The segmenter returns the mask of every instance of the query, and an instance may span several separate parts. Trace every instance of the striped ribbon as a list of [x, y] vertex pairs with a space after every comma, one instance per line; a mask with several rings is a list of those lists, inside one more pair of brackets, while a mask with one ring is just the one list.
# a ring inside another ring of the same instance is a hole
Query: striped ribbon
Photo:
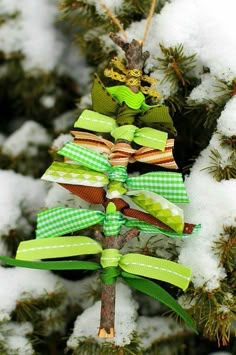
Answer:
[[75, 136], [74, 143], [94, 151], [100, 153], [107, 155], [111, 165], [123, 165], [127, 167], [128, 163], [140, 162], [160, 166], [169, 169], [178, 169], [173, 156], [174, 139], [168, 139], [166, 143], [165, 148], [163, 152], [157, 149], [149, 148], [145, 146], [136, 150], [132, 148], [128, 142], [121, 142], [113, 143], [103, 138], [87, 132], [74, 131], [70, 132]]
[[[75, 174], [76, 176], [73, 183], [83, 185], [83, 179], [86, 186], [104, 186], [110, 181], [103, 175], [99, 173], [109, 172], [111, 176], [116, 172], [115, 180], [125, 182], [128, 188], [148, 190], [160, 194], [165, 198], [172, 202], [179, 203], [184, 203], [189, 202], [183, 182], [181, 174], [172, 172], [153, 172], [134, 177], [127, 177], [126, 167], [117, 165], [113, 166], [110, 164], [108, 158], [98, 153], [71, 142], [69, 142], [57, 153], [74, 161], [91, 170], [85, 170], [79, 166], [63, 163], [53, 163], [47, 170], [41, 179], [63, 183], [71, 183], [70, 178], [70, 174]], [[92, 183], [95, 179], [100, 182], [100, 185]], [[87, 173], [89, 173], [95, 177], [91, 180]], [[121, 179], [117, 176], [119, 171], [121, 175]], [[83, 178], [78, 179], [79, 175]]]

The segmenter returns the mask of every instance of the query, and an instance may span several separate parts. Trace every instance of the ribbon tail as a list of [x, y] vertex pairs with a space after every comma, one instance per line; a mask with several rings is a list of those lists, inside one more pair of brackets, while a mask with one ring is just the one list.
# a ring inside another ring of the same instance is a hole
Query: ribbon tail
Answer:
[[38, 213], [37, 220], [36, 238], [46, 238], [57, 237], [62, 235], [80, 230], [102, 222], [104, 218], [104, 214], [100, 211], [87, 210], [63, 207], [55, 207]]
[[91, 238], [82, 236], [70, 237], [61, 237], [53, 238], [39, 239], [20, 242], [17, 252], [16, 259], [27, 260], [49, 259], [67, 257], [81, 255], [96, 254], [102, 251], [101, 245], [96, 241]]
[[128, 177], [126, 181], [126, 185], [131, 189], [146, 190], [156, 193], [167, 199], [169, 201], [175, 203], [188, 203], [189, 201], [183, 181], [181, 173], [169, 172], [152, 172], [148, 173], [138, 176]]
[[47, 270], [97, 270], [101, 268], [99, 264], [95, 262], [81, 261], [43, 261], [45, 262], [39, 261], [35, 261], [19, 260], [7, 257], [1, 256], [0, 255], [0, 260], [7, 264], [8, 265], [19, 267], [34, 269]]
[[177, 206], [170, 202], [166, 199], [152, 192], [144, 190], [139, 191], [131, 191], [127, 193], [136, 204], [156, 218], [162, 222], [167, 225], [172, 229], [179, 234], [182, 234], [184, 229], [184, 222], [183, 211]]
[[131, 287], [135, 289], [148, 295], [164, 304], [179, 315], [194, 332], [198, 334], [194, 323], [192, 319], [176, 301], [172, 296], [161, 287], [155, 283], [149, 280], [131, 274], [126, 272], [122, 272], [121, 275], [124, 281]]
[[188, 268], [181, 264], [173, 262], [169, 260], [162, 259], [135, 253], [130, 253], [122, 256], [119, 262], [121, 269], [132, 274], [146, 277], [167, 282], [181, 288], [181, 289], [186, 290], [189, 284], [191, 276], [191, 269]]
[[60, 183], [60, 185], [72, 193], [91, 204], [102, 204], [105, 200], [106, 191], [101, 187], [88, 186], [76, 185]]
[[110, 166], [111, 166], [107, 158], [104, 156], [96, 152], [90, 150], [86, 148], [82, 147], [77, 144], [70, 142], [68, 142], [64, 147], [57, 152], [57, 153], [78, 163], [92, 170], [94, 170], [98, 172], [104, 172], [108, 170], [109, 170]]

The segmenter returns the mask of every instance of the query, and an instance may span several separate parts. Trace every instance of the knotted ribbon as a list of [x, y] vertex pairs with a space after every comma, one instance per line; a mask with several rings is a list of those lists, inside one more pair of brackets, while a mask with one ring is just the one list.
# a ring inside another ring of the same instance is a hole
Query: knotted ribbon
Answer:
[[138, 69], [127, 69], [126, 67], [119, 58], [116, 57], [111, 60], [110, 64], [114, 66], [121, 71], [121, 73], [114, 71], [113, 68], [109, 68], [111, 69], [106, 68], [104, 72], [104, 75], [113, 79], [121, 82], [125, 82], [127, 86], [139, 86], [141, 92], [154, 97], [160, 98], [160, 94], [155, 90], [149, 87], [141, 85], [141, 81], [148, 82], [146, 83], [152, 84], [156, 84], [157, 80], [147, 75], [143, 74], [142, 70]]
[[123, 86], [119, 86], [108, 88], [105, 87], [97, 75], [95, 73], [91, 95], [92, 97], [92, 102], [93, 110], [102, 114], [115, 118], [117, 123], [121, 125], [134, 123], [139, 124], [150, 124], [155, 127], [164, 131], [176, 134], [176, 131], [173, 125], [173, 122], [169, 114], [168, 107], [160, 104], [154, 106], [150, 106], [146, 104], [144, 95], [140, 92], [135, 94], [128, 88]]
[[169, 236], [177, 236], [182, 237], [186, 235], [178, 235], [173, 231], [164, 229], [136, 219], [128, 219], [124, 217], [121, 212], [117, 211], [110, 213], [105, 213], [101, 211], [71, 208], [65, 207], [56, 207], [40, 212], [37, 217], [37, 221], [36, 238], [38, 239], [56, 237], [69, 233], [75, 232], [79, 230], [87, 228], [96, 224], [103, 224], [103, 235], [110, 236], [118, 235], [123, 225], [129, 228], [136, 228], [146, 233], [160, 233]]
[[[102, 154], [107, 155], [111, 165], [122, 165], [126, 166], [130, 163], [138, 162], [151, 164], [159, 166], [170, 169], [178, 169], [173, 156], [174, 139], [168, 139], [163, 152], [159, 150], [147, 147], [142, 147], [138, 149], [133, 149], [127, 141], [119, 141], [115, 144], [103, 138], [87, 132], [71, 131], [74, 136], [74, 143], [94, 151]], [[123, 128], [122, 126], [117, 129]]]
[[[102, 155], [80, 146], [69, 141], [58, 153], [79, 163], [87, 167], [87, 168], [95, 170], [99, 172], [108, 172], [108, 180], [125, 182], [127, 179], [127, 171], [125, 166], [112, 166], [107, 158]], [[159, 196], [159, 208], [149, 208], [148, 211], [149, 212], [162, 222], [180, 234], [184, 231], [184, 226], [183, 213], [181, 209], [166, 199]], [[180, 199], [179, 191], [181, 190], [185, 192], [183, 182], [178, 181], [179, 190], [175, 186], [175, 189], [166, 189], [166, 193], [170, 197], [171, 190], [173, 193], [173, 199], [178, 198]], [[146, 176], [141, 184], [145, 185], [145, 180], [149, 182], [150, 188], [152, 184], [151, 181], [153, 181], [155, 186], [155, 179], [158, 185], [156, 173], [152, 173]], [[104, 181], [101, 176], [94, 176], [94, 179]], [[146, 191], [140, 191], [141, 197]], [[50, 170], [48, 170], [45, 175], [50, 175]], [[137, 184], [137, 179], [132, 181]], [[120, 190], [117, 192], [126, 192]], [[43, 176], [44, 180], [47, 176]], [[154, 207], [157, 207], [156, 202]], [[150, 197], [149, 199], [149, 206], [150, 204]], [[89, 175], [85, 178], [88, 179]], [[156, 200], [158, 197], [156, 194]], [[168, 182], [169, 178], [167, 178]]]
[[123, 139], [129, 142], [133, 141], [137, 144], [143, 146], [164, 151], [166, 145], [168, 134], [164, 132], [148, 127], [139, 128], [133, 125], [126, 125], [118, 127], [116, 120], [111, 117], [101, 114], [97, 112], [85, 109], [75, 123], [73, 127], [81, 128], [97, 132], [110, 133], [116, 139]]
[[[67, 236], [48, 239], [36, 240], [21, 242], [17, 251], [16, 259], [29, 261], [41, 259], [47, 259], [68, 257], [80, 255], [88, 255], [101, 253], [100, 263], [102, 268], [117, 267], [119, 266], [122, 270], [133, 274], [167, 282], [179, 287], [184, 290], [188, 287], [189, 282], [192, 270], [180, 264], [167, 260], [144, 255], [135, 253], [129, 253], [123, 256], [118, 249], [103, 249], [99, 243], [91, 238], [83, 236], [77, 236], [71, 237]], [[110, 279], [109, 283], [113, 283], [115, 281]]]

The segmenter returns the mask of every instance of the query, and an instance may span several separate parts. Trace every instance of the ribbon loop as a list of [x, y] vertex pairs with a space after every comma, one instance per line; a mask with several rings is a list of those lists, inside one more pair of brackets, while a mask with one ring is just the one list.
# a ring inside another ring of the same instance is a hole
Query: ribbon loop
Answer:
[[81, 113], [81, 114], [77, 120], [74, 125], [74, 127], [79, 128], [88, 129], [97, 132], [101, 132], [108, 133], [112, 131], [113, 129], [117, 127], [117, 125], [115, 119], [106, 115], [104, 115], [100, 113], [86, 109]]
[[126, 181], [128, 176], [127, 172], [127, 168], [124, 166], [111, 166], [108, 172], [108, 176], [110, 181], [117, 181], [124, 182]]
[[122, 256], [118, 249], [114, 249], [110, 248], [112, 249], [103, 249], [101, 257], [100, 262], [103, 268], [113, 267], [117, 267]]
[[158, 149], [164, 152], [168, 136], [166, 132], [161, 131], [148, 127], [139, 128], [134, 125], [130, 124], [123, 125], [118, 127], [115, 119], [105, 115], [89, 110], [84, 110], [80, 116], [77, 120], [74, 125], [75, 127], [80, 128], [87, 129], [91, 131], [108, 133], [109, 132], [116, 140], [121, 139], [126, 140], [130, 142], [134, 141], [136, 144], [155, 149]]
[[117, 211], [112, 213], [107, 213], [105, 216], [103, 226], [103, 232], [105, 236], [117, 236], [120, 232], [122, 225], [125, 224], [125, 220], [122, 215], [121, 212]]
[[100, 278], [103, 283], [106, 284], [110, 285], [115, 283], [117, 278], [121, 273], [121, 270], [117, 267], [110, 267], [112, 266], [104, 268], [100, 274]]
[[126, 125], [115, 128], [112, 132], [111, 130], [111, 134], [116, 140], [120, 139], [124, 139], [130, 142], [133, 141], [137, 144], [143, 146], [164, 151], [165, 149], [166, 144], [168, 136], [169, 135], [165, 132], [164, 132], [148, 127], [139, 128], [133, 125]]

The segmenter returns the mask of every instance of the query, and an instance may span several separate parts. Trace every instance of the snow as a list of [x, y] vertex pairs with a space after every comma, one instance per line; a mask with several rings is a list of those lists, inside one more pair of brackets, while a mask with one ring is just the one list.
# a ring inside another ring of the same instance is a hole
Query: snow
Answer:
[[54, 107], [54, 106], [56, 102], [56, 97], [52, 95], [43, 95], [40, 99], [40, 103], [46, 108], [50, 109], [50, 108]]
[[64, 279], [62, 281], [64, 286], [68, 293], [68, 303], [71, 304], [79, 304], [79, 306], [83, 309], [85, 309], [92, 306], [100, 292], [101, 287], [101, 283], [98, 277], [98, 275], [92, 275], [92, 276], [84, 278], [84, 279], [77, 281], [71, 281]]
[[25, 68], [28, 69], [35, 67], [41, 67], [47, 70], [53, 69], [59, 61], [63, 50], [63, 43], [55, 28], [55, 21], [59, 11], [55, 5], [55, 1], [41, 0], [20, 0], [2, 0], [0, 10], [1, 13], [14, 12], [21, 12], [17, 19], [3, 24], [0, 29], [0, 34], [1, 48], [3, 51], [10, 52], [23, 50], [26, 57], [24, 63]]
[[137, 323], [137, 333], [141, 340], [141, 347], [144, 349], [150, 348], [152, 344], [159, 339], [163, 339], [174, 336], [183, 333], [184, 328], [179, 325], [173, 320], [171, 318], [161, 317], [151, 317], [139, 316]]
[[[0, 9], [0, 15], [19, 13], [17, 18], [12, 20], [7, 21], [0, 26], [0, 34], [1, 50], [7, 54], [18, 51], [24, 54], [23, 66], [25, 70], [30, 70], [40, 68], [47, 71], [57, 68], [59, 74], [66, 74], [78, 81], [84, 90], [88, 85], [90, 70], [85, 62], [84, 57], [78, 48], [74, 48], [72, 44], [73, 40], [67, 40], [56, 26], [60, 13], [58, 9], [58, 0], [47, 0], [1, 0]], [[51, 98], [50, 103], [48, 99], [42, 99], [46, 107], [49, 107], [55, 99]], [[0, 75], [4, 75], [4, 66], [1, 70]]]
[[9, 323], [1, 325], [0, 328], [0, 341], [3, 341], [9, 352], [9, 353], [13, 354], [22, 355], [32, 355], [35, 353], [32, 346], [26, 336], [32, 333], [33, 332], [33, 328], [31, 324], [32, 323], [21, 323], [21, 324], [13, 322], [9, 322]]
[[70, 134], [60, 134], [53, 142], [51, 148], [53, 151], [57, 151], [61, 149], [67, 142], [73, 141], [73, 136]]
[[235, 198], [236, 194], [236, 180], [234, 179], [217, 182], [214, 177], [208, 173], [208, 170], [202, 170], [210, 165], [209, 155], [211, 149], [215, 147], [217, 140], [214, 135], [208, 147], [203, 151], [192, 168], [190, 175], [185, 182], [186, 189], [191, 202], [185, 208], [185, 220], [194, 223], [201, 223], [202, 227], [200, 231], [192, 237], [185, 240], [179, 257], [179, 261], [192, 269], [193, 273], [192, 281], [194, 282], [195, 287], [204, 287], [208, 290], [213, 290], [219, 287], [219, 282], [226, 277], [225, 270], [219, 265], [219, 261], [212, 248], [214, 244], [219, 238], [223, 230], [223, 225], [236, 225], [236, 202]]
[[23, 231], [24, 235], [29, 235], [33, 230], [33, 223], [36, 217], [36, 213], [44, 206], [44, 199], [46, 195], [46, 184], [39, 180], [35, 180], [30, 177], [25, 177], [12, 171], [4, 171], [0, 170], [0, 193], [1, 197], [0, 204], [0, 237], [9, 235], [10, 232], [16, 230]]
[[236, 54], [236, 49], [232, 44], [234, 41], [234, 16], [236, 8], [236, 4], [234, 0], [227, 0], [227, 6], [222, 6], [222, 1], [218, 0], [174, 0], [165, 5], [160, 14], [158, 24], [156, 28], [158, 35], [158, 40], [166, 46], [172, 46], [183, 42], [186, 53], [197, 53], [198, 59], [203, 66], [210, 68], [211, 73], [221, 79], [232, 80], [236, 72], [236, 64], [235, 60]]
[[34, 121], [28, 120], [18, 129], [6, 139], [3, 143], [2, 149], [3, 153], [12, 157], [16, 157], [21, 154], [25, 154], [28, 156], [37, 156], [38, 152], [40, 146], [50, 146], [51, 138], [46, 129], [36, 122]]
[[[131, 291], [128, 287], [120, 283], [116, 283], [116, 302], [115, 325], [115, 337], [109, 340], [105, 338], [105, 341], [110, 341], [118, 346], [123, 346], [130, 343], [132, 339], [132, 334], [136, 328], [137, 309], [138, 307], [137, 303], [134, 301], [132, 296]], [[68, 341], [66, 345], [70, 348], [75, 349], [84, 338], [94, 337], [98, 332], [100, 320], [100, 314], [101, 302], [97, 301], [94, 305], [86, 309], [82, 314], [78, 316], [74, 326], [73, 332]], [[104, 342], [103, 338], [96, 338], [97, 342]]]
[[229, 137], [235, 135], [236, 135], [236, 97], [233, 97], [226, 105], [224, 109], [221, 113], [221, 115], [218, 120], [217, 129], [220, 133]]
[[0, 296], [0, 320], [10, 319], [11, 315], [11, 312], [15, 309], [17, 301], [19, 301], [29, 297], [34, 298], [41, 297], [47, 293], [55, 293], [59, 288], [59, 278], [48, 271], [42, 270], [38, 270], [19, 268], [4, 268], [0, 267], [0, 277], [1, 281]]
[[67, 207], [80, 208], [85, 209], [90, 207], [90, 204], [73, 194], [63, 187], [59, 185], [56, 183], [50, 183], [51, 188], [50, 188], [46, 197], [45, 198], [45, 206], [46, 208], [50, 208], [58, 206], [63, 206]]
[[200, 75], [201, 80], [201, 84], [195, 87], [192, 91], [189, 97], [189, 101], [193, 100], [200, 103], [204, 101], [205, 99], [212, 100], [216, 99], [220, 94], [219, 87], [221, 86], [219, 80], [214, 76], [208, 73]]
[[68, 132], [73, 126], [76, 119], [75, 115], [73, 111], [68, 111], [59, 116], [55, 119], [53, 120], [53, 124], [54, 130], [56, 134], [60, 134], [62, 132]]

